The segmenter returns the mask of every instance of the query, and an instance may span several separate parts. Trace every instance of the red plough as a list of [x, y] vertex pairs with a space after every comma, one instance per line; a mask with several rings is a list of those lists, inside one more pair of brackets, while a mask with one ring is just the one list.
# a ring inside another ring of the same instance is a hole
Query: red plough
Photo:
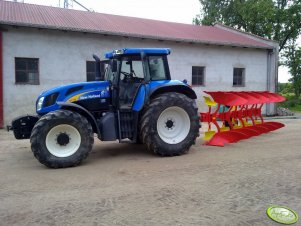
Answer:
[[[208, 130], [205, 134], [204, 139], [207, 145], [219, 146], [223, 146], [228, 143], [234, 143], [244, 139], [248, 139], [248, 138], [273, 131], [278, 129], [284, 127], [284, 124], [277, 122], [265, 122], [261, 114], [263, 105], [266, 103], [282, 102], [286, 100], [283, 96], [273, 93], [265, 91], [266, 92], [220, 92], [205, 92], [213, 98], [213, 100], [206, 96], [204, 97], [206, 105], [210, 108], [207, 113], [200, 113], [200, 118], [201, 122], [208, 122]], [[216, 130], [211, 130], [213, 124], [216, 128]], [[220, 125], [219, 121], [223, 123]]]

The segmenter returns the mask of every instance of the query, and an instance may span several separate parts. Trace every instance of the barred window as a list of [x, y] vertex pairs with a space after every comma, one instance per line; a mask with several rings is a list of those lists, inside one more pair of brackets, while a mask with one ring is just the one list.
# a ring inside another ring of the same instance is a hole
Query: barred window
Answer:
[[233, 86], [245, 86], [245, 68], [234, 68], [233, 73]]
[[204, 86], [205, 84], [205, 67], [195, 66], [193, 66], [192, 69], [192, 85], [199, 86]]
[[24, 84], [39, 85], [39, 59], [37, 58], [22, 58], [16, 57], [15, 60], [15, 84]]

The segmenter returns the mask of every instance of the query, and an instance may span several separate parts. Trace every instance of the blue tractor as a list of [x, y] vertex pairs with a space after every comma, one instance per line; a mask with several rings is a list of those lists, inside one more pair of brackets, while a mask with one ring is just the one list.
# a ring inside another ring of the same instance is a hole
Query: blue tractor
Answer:
[[167, 57], [170, 53], [170, 49], [162, 48], [129, 48], [110, 52], [105, 55], [107, 59], [102, 61], [95, 55], [97, 73], [95, 82], [86, 82], [62, 86], [43, 92], [38, 98], [36, 104], [37, 116], [22, 116], [14, 119], [8, 128], [14, 131], [16, 139], [30, 139], [33, 155], [43, 164], [52, 168], [58, 168], [75, 166], [81, 163], [88, 155], [92, 148], [94, 141], [94, 133], [102, 141], [129, 140], [134, 143], [144, 143], [148, 149], [161, 156], [176, 156], [187, 152], [198, 136], [200, 126], [197, 106], [195, 101], [197, 97], [195, 93], [185, 81], [171, 80]]

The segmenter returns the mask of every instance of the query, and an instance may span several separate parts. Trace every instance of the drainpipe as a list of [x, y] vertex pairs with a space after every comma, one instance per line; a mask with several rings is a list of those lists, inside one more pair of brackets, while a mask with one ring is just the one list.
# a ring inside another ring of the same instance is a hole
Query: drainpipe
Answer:
[[3, 104], [3, 34], [0, 28], [0, 128], [3, 128], [4, 121]]
[[[268, 50], [267, 59], [267, 84], [266, 82], [267, 86], [267, 91], [270, 91], [271, 74], [271, 68], [272, 60], [272, 56], [274, 52], [273, 50]], [[267, 116], [270, 111], [270, 104], [266, 104], [266, 114]]]

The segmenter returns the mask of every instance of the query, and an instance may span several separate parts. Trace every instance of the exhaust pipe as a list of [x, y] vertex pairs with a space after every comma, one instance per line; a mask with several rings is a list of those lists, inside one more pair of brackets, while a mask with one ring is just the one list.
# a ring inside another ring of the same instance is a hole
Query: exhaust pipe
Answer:
[[101, 74], [100, 59], [97, 55], [93, 54], [93, 57], [96, 63], [96, 70], [95, 81], [99, 81], [103, 80]]

